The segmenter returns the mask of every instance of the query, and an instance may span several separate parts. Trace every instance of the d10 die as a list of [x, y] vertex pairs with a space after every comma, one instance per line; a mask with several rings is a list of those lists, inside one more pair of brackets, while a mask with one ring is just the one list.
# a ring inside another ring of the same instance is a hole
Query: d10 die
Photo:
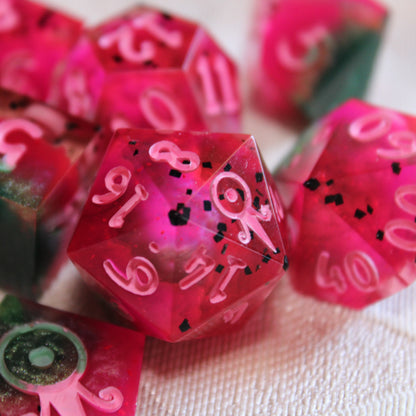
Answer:
[[74, 228], [81, 205], [86, 198], [93, 174], [105, 149], [106, 139], [104, 133], [98, 133], [93, 125], [62, 113], [52, 108], [5, 90], [0, 90], [0, 233], [3, 237], [0, 246], [0, 285], [10, 292], [15, 292], [31, 297], [36, 297], [53, 276], [64, 259], [68, 240]]
[[192, 22], [145, 7], [137, 7], [124, 14], [87, 31], [74, 50], [67, 63], [67, 68], [60, 85], [61, 96], [57, 102], [58, 106], [75, 115], [109, 124], [113, 130], [120, 127], [140, 127], [161, 129], [194, 130], [239, 131], [240, 100], [237, 87], [237, 75], [235, 65], [205, 31]]
[[416, 277], [416, 223], [416, 119], [390, 110], [374, 107], [358, 100], [348, 102], [316, 124], [304, 137], [297, 154], [293, 155], [289, 165], [281, 168], [276, 178], [282, 188], [291, 223], [292, 260], [293, 264], [291, 278], [297, 290], [328, 300], [356, 308], [360, 308], [394, 293], [412, 283]]
[[106, 291], [108, 296], [148, 334], [171, 341], [218, 334], [242, 323], [268, 294], [275, 285], [288, 265], [283, 239], [281, 235], [282, 213], [277, 192], [269, 173], [263, 166], [256, 143], [251, 136], [223, 134], [193, 133], [122, 129], [115, 134], [92, 189], [69, 247], [69, 256], [84, 276]]
[[0, 306], [0, 415], [9, 416], [21, 415], [30, 416], [54, 415], [65, 416], [135, 415], [137, 396], [144, 345], [144, 336], [136, 332], [111, 325], [44, 307], [9, 296], [4, 299]]
[[387, 12], [384, 7], [371, 0], [258, 0], [260, 6], [255, 25], [255, 57], [252, 61], [251, 77], [254, 101], [267, 112], [292, 122], [321, 116], [350, 97], [362, 97], [369, 78], [387, 16]]
[[50, 83], [63, 71], [63, 62], [76, 42], [81, 32], [82, 25], [80, 21], [36, 3], [25, 0], [2, 0], [0, 7], [0, 41], [1, 45], [0, 54], [0, 85], [42, 101], [52, 100], [54, 93]]

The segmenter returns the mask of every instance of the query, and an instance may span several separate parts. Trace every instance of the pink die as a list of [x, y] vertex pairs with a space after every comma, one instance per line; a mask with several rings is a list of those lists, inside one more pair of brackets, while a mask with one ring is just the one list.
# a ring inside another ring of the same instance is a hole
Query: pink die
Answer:
[[0, 85], [42, 101], [53, 101], [55, 92], [51, 86], [62, 71], [64, 60], [78, 39], [81, 32], [82, 25], [80, 21], [39, 4], [25, 0], [1, 0], [0, 5]]
[[361, 101], [351, 100], [317, 123], [303, 137], [300, 150], [293, 155], [288, 165], [281, 168], [276, 177], [283, 193], [288, 211], [288, 221], [291, 225], [292, 260], [291, 277], [296, 288], [300, 291], [329, 301], [343, 304], [355, 308], [360, 308], [394, 293], [412, 283], [416, 277], [416, 119], [391, 110], [374, 107]]
[[138, 389], [144, 346], [144, 336], [139, 333], [102, 322], [55, 310], [19, 299], [8, 295], [0, 305], [0, 412], [2, 416], [101, 416], [105, 415], [124, 416], [131, 416], [136, 413]]
[[198, 130], [239, 131], [240, 100], [238, 91], [236, 67], [205, 31], [192, 22], [146, 7], [136, 7], [126, 13], [87, 31], [69, 58], [64, 76], [60, 83], [61, 94], [57, 104], [73, 114], [108, 124], [114, 130], [120, 127], [140, 127], [182, 130], [187, 129]]
[[362, 97], [365, 92], [386, 20], [387, 9], [373, 0], [257, 0], [258, 8], [254, 23], [253, 46], [250, 57], [251, 66], [250, 75], [253, 99], [260, 108], [286, 122], [296, 122], [320, 117], [350, 97]]
[[278, 194], [270, 175], [262, 163], [253, 136], [242, 135], [123, 129], [118, 131], [111, 142], [69, 247], [69, 256], [86, 278], [99, 287], [146, 333], [171, 342], [226, 332], [241, 325], [253, 312], [272, 290], [288, 265], [284, 240], [282, 236], [283, 216]]

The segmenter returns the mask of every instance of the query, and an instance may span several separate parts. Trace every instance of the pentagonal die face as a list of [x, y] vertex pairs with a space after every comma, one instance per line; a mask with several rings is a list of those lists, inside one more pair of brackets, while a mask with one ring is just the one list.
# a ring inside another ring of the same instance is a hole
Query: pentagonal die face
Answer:
[[136, 332], [97, 321], [58, 311], [9, 296], [0, 304], [0, 413], [5, 416], [25, 415], [94, 416], [110, 415], [126, 416], [135, 414], [137, 403], [137, 396], [144, 345], [144, 336]]
[[387, 15], [386, 9], [372, 0], [259, 0], [260, 5], [255, 24], [253, 54], [251, 76], [253, 88], [253, 98], [259, 106], [269, 113], [274, 114], [288, 121], [297, 121], [305, 118], [317, 118], [350, 97], [362, 97], [371, 71]]
[[291, 234], [293, 267], [291, 276], [295, 286], [300, 291], [334, 302], [356, 308], [360, 308], [394, 293], [412, 283], [415, 278], [416, 226], [414, 221], [416, 213], [416, 122], [414, 118], [390, 110], [374, 107], [359, 101], [349, 101], [315, 125], [305, 137], [302, 150], [292, 158], [289, 165], [282, 168], [277, 175], [277, 182], [282, 185], [285, 200], [293, 230]]
[[36, 297], [40, 292], [42, 284], [54, 275], [65, 256], [66, 245], [73, 230], [82, 204], [85, 200], [92, 176], [105, 149], [105, 136], [97, 132], [92, 124], [66, 115], [50, 107], [14, 93], [1, 89], [0, 99], [0, 234], [7, 237], [0, 246], [0, 285], [9, 292], [16, 292], [29, 297]]
[[239, 127], [240, 99], [238, 94], [236, 69], [234, 64], [205, 32], [192, 22], [146, 7], [137, 7], [128, 12], [86, 32], [71, 55], [64, 76], [60, 83], [61, 94], [58, 104], [73, 114], [96, 120], [111, 126], [113, 130], [120, 127], [138, 127], [164, 129], [237, 131]]
[[51, 100], [54, 93], [50, 86], [62, 70], [63, 61], [67, 56], [80, 35], [82, 25], [80, 21], [36, 3], [24, 0], [3, 0], [1, 4], [0, 17], [0, 42], [2, 46], [0, 52], [0, 83], [2, 87], [10, 89], [43, 101]]
[[90, 194], [81, 218], [69, 247], [69, 256], [87, 278], [106, 291], [108, 296], [144, 330], [149, 334], [170, 341], [200, 337], [227, 330], [243, 322], [272, 289], [288, 264], [284, 244], [280, 230], [283, 218], [278, 195], [269, 174], [263, 166], [254, 140], [251, 136], [142, 130], [120, 130], [113, 138]]

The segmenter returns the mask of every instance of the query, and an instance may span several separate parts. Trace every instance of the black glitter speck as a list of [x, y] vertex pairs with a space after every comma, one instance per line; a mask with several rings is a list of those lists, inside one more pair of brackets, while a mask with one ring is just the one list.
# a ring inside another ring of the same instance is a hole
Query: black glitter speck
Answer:
[[202, 164], [203, 168], [207, 168], [212, 169], [212, 165], [211, 162], [203, 162]]
[[264, 263], [268, 263], [270, 261], [271, 257], [268, 253], [267, 255], [264, 255], [262, 260]]
[[130, 145], [136, 145], [137, 142], [134, 140], [132, 140], [127, 143]]
[[334, 194], [332, 195], [327, 195], [325, 198], [325, 204], [334, 203], [335, 203], [336, 206], [338, 206], [344, 203], [343, 198], [341, 194]]
[[367, 207], [367, 211], [370, 215], [373, 214], [374, 210], [372, 206], [368, 204]]
[[401, 171], [402, 168], [401, 167], [399, 162], [393, 162], [391, 165], [391, 166], [393, 173], [399, 175]]
[[289, 261], [287, 256], [285, 255], [284, 257], [283, 270], [287, 271], [286, 270], [288, 269], [289, 265]]
[[224, 223], [221, 222], [217, 224], [217, 227], [218, 231], [225, 232], [227, 231], [227, 225]]
[[169, 175], [173, 177], [180, 178], [181, 176], [181, 172], [175, 169], [171, 169], [169, 173]]
[[252, 274], [252, 271], [249, 266], [246, 266], [244, 270], [245, 275], [249, 275]]
[[161, 15], [165, 20], [172, 20], [173, 18], [171, 14], [164, 12], [162, 12]]
[[113, 55], [112, 58], [114, 62], [119, 63], [123, 62], [123, 58], [119, 55]]
[[40, 28], [44, 28], [48, 23], [48, 21], [52, 18], [55, 13], [54, 12], [50, 10], [46, 10], [43, 14], [39, 19], [38, 21], [38, 25]]
[[79, 128], [79, 127], [78, 123], [77, 123], [73, 121], [70, 121], [66, 123], [66, 129], [69, 130], [73, 130]]
[[204, 211], [211, 211], [212, 207], [211, 205], [211, 201], [207, 200], [204, 200], [203, 203], [204, 207]]
[[236, 188], [236, 190], [239, 194], [242, 200], [244, 201], [245, 199], [245, 194], [243, 190], [239, 188]]
[[133, 156], [135, 156], [139, 154], [139, 150], [137, 149], [135, 149], [133, 153]]
[[311, 178], [309, 179], [303, 183], [303, 186], [312, 191], [315, 191], [320, 185], [320, 181], [315, 178]]
[[363, 211], [359, 209], [356, 209], [355, 214], [354, 212], [354, 217], [358, 219], [361, 219], [365, 217], [366, 215], [367, 214]]
[[384, 236], [384, 231], [380, 230], [378, 230], [376, 236], [377, 239], [381, 241], [383, 240]]
[[228, 247], [228, 244], [224, 244], [223, 249], [222, 247], [221, 253], [222, 255], [225, 254], [226, 251]]
[[220, 264], [218, 264], [215, 270], [217, 273], [221, 273], [224, 268], [224, 266]]
[[187, 189], [186, 192], [187, 195], [191, 195], [193, 191], [191, 190], [193, 189]]
[[257, 210], [260, 209], [260, 200], [258, 196], [256, 196], [253, 201], [253, 205]]
[[224, 200], [225, 198], [223, 194], [220, 194], [219, 196], [219, 200]]
[[333, 185], [334, 181], [335, 180], [331, 179], [327, 181], [326, 184], [328, 186], [329, 186]]
[[263, 173], [261, 172], [256, 172], [255, 176], [257, 184], [258, 183], [259, 183], [263, 181]]
[[190, 328], [191, 330], [191, 327], [189, 323], [188, 319], [184, 319], [182, 323], [179, 326], [179, 328], [181, 332], [185, 332], [189, 330]]
[[227, 164], [224, 168], [224, 171], [228, 171], [227, 172], [231, 170], [232, 168], [230, 164], [228, 162]]
[[183, 204], [177, 204], [177, 206], [176, 210], [170, 210], [168, 214], [170, 222], [173, 226], [181, 226], [186, 225], [190, 217], [191, 208], [187, 207]]
[[218, 231], [216, 235], [213, 238], [216, 243], [219, 243], [224, 238], [224, 234], [220, 231]]

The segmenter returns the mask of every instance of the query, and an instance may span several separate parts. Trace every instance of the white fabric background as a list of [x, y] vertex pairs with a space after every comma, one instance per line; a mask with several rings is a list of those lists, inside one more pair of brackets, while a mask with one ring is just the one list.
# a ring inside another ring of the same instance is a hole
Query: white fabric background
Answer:
[[[230, 416], [252, 415], [323, 416], [372, 415], [415, 416], [416, 409], [416, 285], [360, 312], [319, 302], [296, 294], [285, 278], [264, 305], [242, 331], [226, 336], [201, 341], [172, 345], [153, 339], [147, 340], [140, 388], [138, 394], [138, 415], [145, 416], [201, 415]], [[385, 0], [392, 14], [370, 90], [369, 101], [416, 115], [416, 0]], [[242, 89], [246, 90], [244, 70], [249, 56], [245, 48], [255, 0], [157, 0], [147, 2], [203, 23], [242, 67]], [[72, 267], [68, 267], [41, 301], [49, 305], [106, 318], [108, 312], [86, 289]], [[294, 142], [295, 134], [258, 114], [247, 104], [244, 117], [244, 131], [254, 134], [259, 143], [268, 166], [272, 170]], [[131, 0], [44, 0], [49, 3], [95, 23], [134, 4]]]

